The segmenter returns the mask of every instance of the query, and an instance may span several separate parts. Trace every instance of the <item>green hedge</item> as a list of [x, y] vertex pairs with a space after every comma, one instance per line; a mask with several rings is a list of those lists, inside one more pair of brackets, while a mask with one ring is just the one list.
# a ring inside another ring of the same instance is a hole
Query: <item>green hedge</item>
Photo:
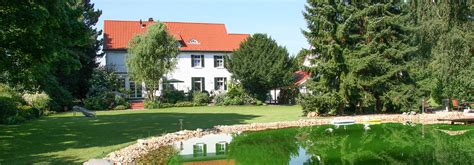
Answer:
[[202, 106], [206, 106], [209, 104], [205, 103], [201, 103], [199, 104], [187, 101], [177, 102], [176, 104], [166, 103], [157, 102], [149, 101], [145, 101], [144, 104], [145, 109], [156, 109], [163, 108], [180, 107], [187, 107]]
[[14, 101], [16, 100], [9, 97], [0, 96], [0, 123], [3, 124], [13, 124], [14, 122], [14, 117], [17, 116], [17, 103]]

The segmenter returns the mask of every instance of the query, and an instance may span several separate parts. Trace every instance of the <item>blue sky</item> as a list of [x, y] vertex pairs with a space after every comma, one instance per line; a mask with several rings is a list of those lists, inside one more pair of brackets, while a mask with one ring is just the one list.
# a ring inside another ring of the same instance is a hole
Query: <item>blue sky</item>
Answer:
[[307, 26], [302, 14], [306, 0], [92, 0], [96, 9], [100, 9], [103, 13], [97, 26], [99, 29], [103, 29], [103, 20], [147, 20], [150, 16], [156, 20], [165, 21], [222, 23], [226, 24], [227, 31], [231, 33], [265, 33], [269, 35], [281, 45], [286, 47], [291, 55], [296, 54], [302, 48], [308, 48], [307, 41], [300, 31]]

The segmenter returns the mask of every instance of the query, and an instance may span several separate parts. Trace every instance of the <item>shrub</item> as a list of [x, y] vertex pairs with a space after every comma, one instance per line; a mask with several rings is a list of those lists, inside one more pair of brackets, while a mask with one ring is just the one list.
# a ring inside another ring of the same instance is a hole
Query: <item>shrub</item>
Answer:
[[0, 97], [5, 97], [10, 98], [15, 102], [24, 103], [24, 101], [19, 93], [13, 89], [8, 86], [4, 84], [0, 84]]
[[185, 93], [183, 91], [173, 90], [164, 90], [162, 94], [163, 98], [162, 98], [164, 103], [170, 103], [174, 104], [180, 101], [185, 101], [186, 99]]
[[193, 100], [194, 104], [200, 105], [201, 104], [205, 104], [209, 103], [209, 95], [208, 93], [200, 92], [194, 92], [193, 95]]
[[23, 95], [22, 98], [26, 101], [28, 105], [30, 105], [35, 108], [39, 110], [46, 110], [51, 99], [50, 98], [46, 93], [42, 92], [41, 93], [29, 94], [28, 93]]
[[221, 94], [217, 94], [214, 98], [214, 103], [217, 105], [224, 105], [224, 102], [226, 97], [226, 93], [219, 93]]
[[33, 107], [26, 105], [22, 105], [17, 107], [18, 111], [18, 115], [22, 117], [23, 119], [28, 120], [29, 120], [39, 117], [39, 110]]
[[194, 103], [192, 102], [186, 101], [182, 101], [184, 102], [178, 102], [174, 105], [177, 107], [193, 107], [194, 105]]
[[156, 109], [160, 108], [160, 103], [156, 101], [153, 101], [147, 100], [145, 101], [144, 102], [144, 108], [147, 109]]
[[263, 104], [263, 102], [259, 100], [257, 100], [255, 104], [258, 106], [264, 105]]
[[6, 124], [10, 124], [10, 121], [9, 121], [11, 117], [15, 117], [17, 114], [17, 104], [14, 99], [10, 98], [11, 97], [0, 96], [0, 123]]
[[210, 104], [206, 103], [197, 104], [195, 102], [194, 106], [208, 106]]
[[123, 97], [119, 95], [115, 95], [115, 99], [114, 102], [115, 100], [115, 105], [118, 106], [123, 106], [127, 108], [129, 107], [129, 102]]
[[5, 124], [19, 124], [25, 122], [26, 120], [25, 118], [19, 115], [14, 115], [16, 116], [11, 116], [7, 118]]
[[114, 110], [125, 110], [129, 108], [123, 105], [119, 105], [115, 107]]
[[224, 105], [243, 105], [244, 103], [240, 97], [233, 97], [235, 98], [226, 97], [224, 100]]
[[226, 101], [225, 105], [236, 105], [251, 104], [255, 104], [257, 100], [258, 99], [256, 99], [246, 92], [245, 91], [241, 84], [235, 84], [230, 87], [229, 90], [226, 95]]
[[168, 103], [162, 103], [158, 106], [161, 108], [170, 108], [176, 106], [174, 104]]
[[96, 110], [106, 110], [111, 109], [116, 105], [115, 102], [115, 94], [112, 92], [108, 92], [99, 95], [90, 97], [85, 100], [85, 106], [87, 109]]

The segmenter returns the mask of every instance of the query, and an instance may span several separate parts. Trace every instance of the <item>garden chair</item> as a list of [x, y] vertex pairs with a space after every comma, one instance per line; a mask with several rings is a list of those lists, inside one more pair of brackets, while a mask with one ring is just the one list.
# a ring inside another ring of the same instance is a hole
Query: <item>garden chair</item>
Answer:
[[459, 104], [459, 100], [456, 99], [452, 99], [453, 108], [457, 110], [458, 111], [463, 107]]

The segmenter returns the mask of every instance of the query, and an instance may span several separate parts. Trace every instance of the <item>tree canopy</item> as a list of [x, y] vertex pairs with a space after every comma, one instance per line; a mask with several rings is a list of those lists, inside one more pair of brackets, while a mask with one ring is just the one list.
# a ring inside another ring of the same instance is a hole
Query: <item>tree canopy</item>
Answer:
[[232, 56], [227, 58], [228, 62], [228, 69], [232, 74], [233, 78], [239, 81], [249, 93], [253, 95], [258, 99], [262, 101], [266, 100], [269, 90], [274, 89], [288, 85], [291, 79], [292, 74], [291, 69], [291, 63], [287, 49], [277, 44], [276, 41], [265, 34], [254, 34], [246, 40], [240, 45], [240, 48], [233, 52]]
[[102, 33], [93, 27], [97, 22], [102, 12], [94, 9], [94, 5], [88, 0], [71, 1], [53, 0], [42, 1], [34, 0], [29, 1], [3, 1], [0, 10], [0, 33], [2, 37], [0, 47], [0, 83], [4, 83], [22, 91], [44, 91], [50, 95], [52, 99], [53, 109], [58, 110], [65, 106], [71, 105], [73, 98], [84, 98], [89, 86], [88, 81], [96, 64], [95, 58], [101, 55], [97, 53], [101, 45], [101, 41], [96, 38]]
[[415, 84], [410, 76], [408, 64], [416, 54], [418, 47], [412, 42], [413, 30], [409, 25], [411, 16], [408, 7], [403, 3], [394, 1], [368, 2], [351, 3], [350, 1], [339, 1], [335, 0], [325, 1], [309, 0], [304, 15], [307, 21], [309, 30], [304, 33], [312, 47], [310, 54], [318, 56], [311, 62], [316, 66], [311, 69], [313, 77], [309, 83], [308, 88], [312, 93], [303, 96], [301, 102], [305, 112], [312, 111], [323, 113], [344, 113], [344, 110], [354, 112], [365, 112], [369, 111], [376, 112], [401, 110], [410, 110], [415, 97]]
[[179, 52], [177, 40], [167, 32], [165, 24], [156, 21], [156, 24], [150, 25], [145, 33], [135, 36], [129, 43], [128, 53], [126, 57], [126, 63], [129, 75], [130, 75], [131, 79], [137, 82], [144, 82], [147, 87], [147, 97], [151, 100], [155, 101], [155, 93], [158, 89], [160, 81], [164, 76], [175, 68], [176, 62], [176, 58]]
[[419, 85], [426, 95], [430, 95], [438, 101], [444, 98], [468, 99], [473, 97], [474, 93], [474, 84], [473, 80], [474, 74], [474, 1], [470, 0], [456, 1], [426, 1], [418, 0], [411, 3], [414, 13], [415, 27], [417, 27], [418, 44], [420, 45], [419, 57], [416, 61], [416, 65], [420, 66], [414, 70]]

